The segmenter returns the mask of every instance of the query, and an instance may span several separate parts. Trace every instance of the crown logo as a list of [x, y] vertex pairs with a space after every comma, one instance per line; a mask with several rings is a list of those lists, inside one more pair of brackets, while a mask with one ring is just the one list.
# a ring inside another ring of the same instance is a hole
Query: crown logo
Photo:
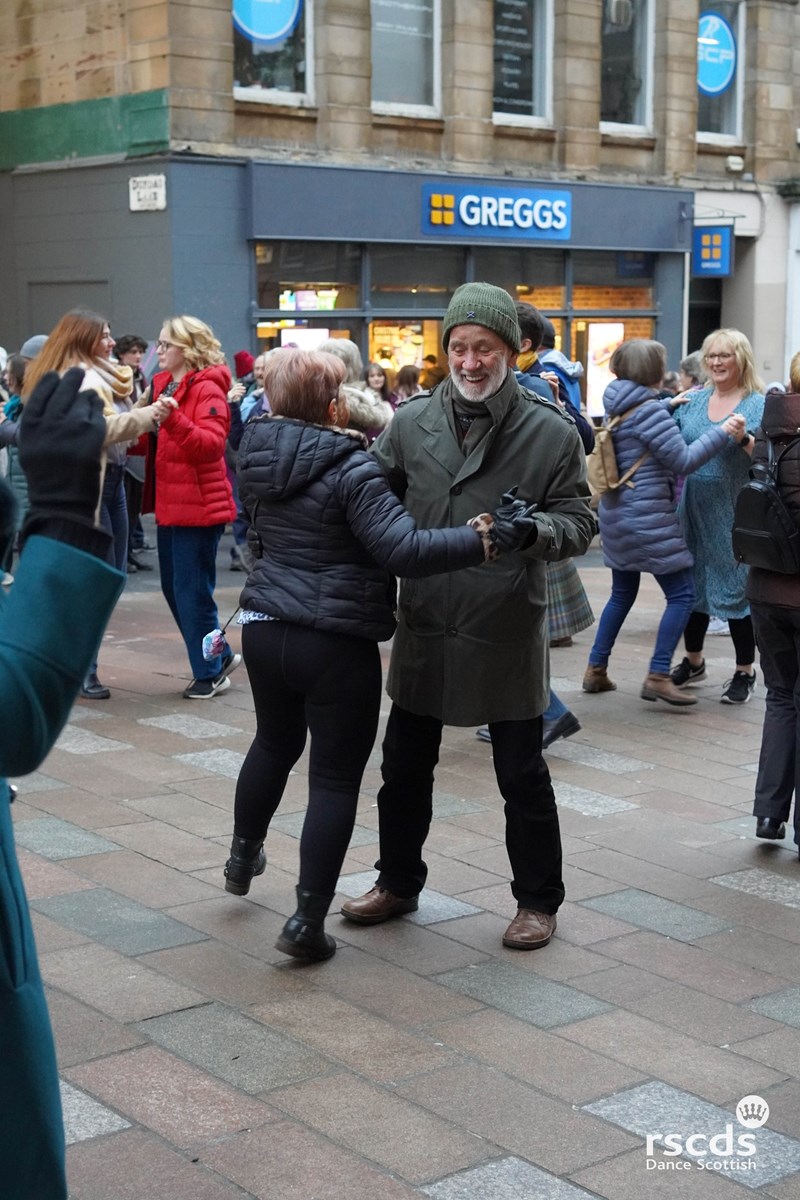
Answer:
[[754, 1129], [760, 1128], [767, 1122], [769, 1115], [769, 1106], [763, 1098], [757, 1095], [749, 1095], [742, 1098], [737, 1105], [735, 1110], [737, 1119], [745, 1128]]

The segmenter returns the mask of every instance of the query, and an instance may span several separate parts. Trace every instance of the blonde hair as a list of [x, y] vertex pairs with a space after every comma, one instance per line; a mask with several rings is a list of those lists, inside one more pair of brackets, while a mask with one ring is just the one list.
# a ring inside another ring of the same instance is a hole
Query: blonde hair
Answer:
[[167, 335], [166, 339], [182, 350], [187, 369], [196, 371], [207, 366], [226, 363], [220, 343], [210, 326], [195, 317], [184, 315], [166, 318], [162, 324]]
[[710, 333], [704, 340], [701, 351], [704, 365], [708, 364], [708, 356], [712, 345], [720, 341], [727, 351], [734, 353], [739, 371], [740, 383], [746, 394], [765, 392], [765, 384], [757, 374], [752, 346], [745, 334], [735, 328], [721, 328]]
[[796, 393], [800, 393], [800, 350], [793, 355], [790, 365], [790, 380], [792, 392]]

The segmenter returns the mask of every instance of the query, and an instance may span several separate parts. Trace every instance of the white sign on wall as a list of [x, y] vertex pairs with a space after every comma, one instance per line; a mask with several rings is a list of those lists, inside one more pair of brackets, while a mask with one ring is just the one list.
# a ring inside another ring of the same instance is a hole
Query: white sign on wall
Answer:
[[162, 211], [167, 208], [166, 191], [166, 178], [164, 174], [145, 175], [129, 178], [129, 208], [131, 212]]

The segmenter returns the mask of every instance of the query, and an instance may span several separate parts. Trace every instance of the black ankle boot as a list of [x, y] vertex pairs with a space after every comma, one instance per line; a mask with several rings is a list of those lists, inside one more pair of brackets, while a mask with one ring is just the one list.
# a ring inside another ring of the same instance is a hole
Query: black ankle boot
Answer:
[[336, 951], [336, 941], [324, 932], [324, 920], [333, 897], [320, 895], [302, 890], [298, 885], [296, 889], [298, 906], [296, 912], [286, 923], [276, 944], [278, 950], [293, 957], [314, 961], [320, 961], [331, 957]]
[[253, 876], [262, 875], [266, 867], [266, 859], [263, 847], [263, 839], [244, 839], [234, 835], [231, 845], [230, 857], [224, 869], [226, 891], [238, 895], [246, 895], [249, 891]]

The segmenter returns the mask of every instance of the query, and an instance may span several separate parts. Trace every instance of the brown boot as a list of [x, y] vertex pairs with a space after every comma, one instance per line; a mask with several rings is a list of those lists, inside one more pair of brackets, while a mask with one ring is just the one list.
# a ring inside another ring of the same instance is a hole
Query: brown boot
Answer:
[[582, 683], [583, 690], [588, 693], [598, 693], [616, 690], [616, 685], [608, 676], [606, 667], [593, 665], [590, 664], [586, 669]]
[[668, 673], [650, 672], [645, 680], [640, 693], [642, 698], [649, 701], [663, 700], [669, 704], [684, 707], [698, 703], [696, 696], [676, 687]]

